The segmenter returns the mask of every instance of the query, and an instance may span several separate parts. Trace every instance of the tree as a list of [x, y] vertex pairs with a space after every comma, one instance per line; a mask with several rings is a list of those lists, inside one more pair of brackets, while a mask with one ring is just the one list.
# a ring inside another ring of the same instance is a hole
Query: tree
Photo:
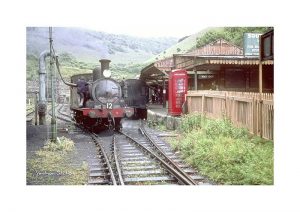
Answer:
[[219, 39], [223, 39], [236, 45], [240, 47], [244, 46], [243, 45], [243, 34], [246, 33], [264, 33], [272, 29], [272, 27], [227, 27], [223, 28], [218, 28], [212, 29], [207, 32], [202, 36], [197, 38], [197, 45], [196, 43], [197, 48], [204, 46], [210, 43]]

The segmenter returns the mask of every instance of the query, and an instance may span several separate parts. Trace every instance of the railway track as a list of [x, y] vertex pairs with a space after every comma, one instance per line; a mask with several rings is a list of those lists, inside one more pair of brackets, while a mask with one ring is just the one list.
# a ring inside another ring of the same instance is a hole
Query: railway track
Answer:
[[26, 111], [26, 120], [31, 122], [34, 118], [35, 108], [33, 107], [29, 107], [31, 108], [27, 108]]
[[27, 117], [31, 115], [35, 112], [35, 110], [32, 106], [32, 108], [27, 108], [26, 111], [26, 115]]
[[117, 135], [118, 141], [116, 143], [118, 147], [118, 151], [122, 172], [123, 179], [125, 184], [144, 184], [148, 185], [169, 184], [192, 185], [204, 184], [204, 178], [196, 174], [197, 172], [185, 164], [183, 162], [176, 153], [173, 152], [167, 144], [162, 141], [155, 141], [142, 125], [139, 129], [142, 134], [135, 130], [126, 130]]
[[57, 118], [65, 122], [72, 123], [78, 128], [77, 132], [82, 133], [88, 133], [91, 137], [94, 142], [97, 154], [95, 158], [93, 159], [89, 165], [89, 175], [88, 184], [91, 185], [117, 185], [116, 179], [114, 175], [114, 173], [111, 166], [111, 163], [106, 153], [106, 152], [102, 146], [98, 135], [88, 131], [84, 128], [73, 121], [70, 115], [63, 112], [65, 106], [66, 105], [62, 104], [58, 107], [57, 112]]
[[66, 122], [73, 122], [71, 116], [68, 114], [67, 114], [61, 110], [65, 110], [65, 104], [63, 103], [61, 104], [60, 105], [57, 111], [59, 115], [56, 117], [59, 119]]
[[116, 177], [115, 176], [112, 167], [111, 163], [104, 149], [101, 144], [101, 142], [96, 134], [91, 133], [91, 135], [95, 143], [97, 150], [97, 158], [91, 166], [89, 172], [89, 179], [88, 184], [91, 185], [117, 185]]
[[[94, 141], [97, 152], [97, 157], [90, 165], [88, 185], [164, 185], [168, 184], [191, 185], [210, 184], [203, 177], [198, 175], [196, 171], [182, 161], [178, 153], [173, 152], [170, 146], [166, 143], [158, 138], [150, 128], [145, 127], [141, 120], [139, 127], [135, 128], [123, 128], [121, 132], [116, 132], [111, 136], [105, 137], [89, 132], [88, 132]], [[70, 116], [62, 112], [64, 105], [63, 103], [58, 109], [59, 116], [56, 117], [62, 120], [73, 123], [84, 132], [88, 131], [72, 121]]]

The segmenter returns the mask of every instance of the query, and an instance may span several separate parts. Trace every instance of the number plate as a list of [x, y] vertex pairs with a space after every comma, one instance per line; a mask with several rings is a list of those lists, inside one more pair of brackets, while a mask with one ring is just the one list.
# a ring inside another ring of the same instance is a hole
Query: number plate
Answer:
[[111, 103], [106, 103], [106, 108], [109, 109], [113, 109], [113, 104]]

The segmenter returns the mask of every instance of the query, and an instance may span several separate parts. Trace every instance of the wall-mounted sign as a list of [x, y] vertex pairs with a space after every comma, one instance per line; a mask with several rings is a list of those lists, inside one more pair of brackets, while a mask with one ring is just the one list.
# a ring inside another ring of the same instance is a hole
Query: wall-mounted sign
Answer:
[[211, 79], [215, 77], [215, 75], [213, 74], [201, 74], [203, 75], [198, 75], [198, 79]]
[[261, 51], [260, 58], [262, 61], [267, 60], [273, 60], [274, 54], [274, 30], [272, 30], [266, 33], [261, 36], [261, 40], [260, 47]]
[[259, 56], [259, 35], [260, 37], [261, 33], [244, 33], [243, 45], [244, 55], [245, 56]]

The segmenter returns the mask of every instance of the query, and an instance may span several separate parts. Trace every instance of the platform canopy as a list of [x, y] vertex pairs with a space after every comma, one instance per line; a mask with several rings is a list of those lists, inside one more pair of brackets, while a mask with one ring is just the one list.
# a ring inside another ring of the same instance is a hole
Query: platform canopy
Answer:
[[163, 80], [164, 79], [168, 79], [168, 74], [164, 71], [157, 68], [154, 63], [151, 63], [151, 64], [147, 66], [143, 69], [141, 70], [140, 79], [144, 81], [148, 84], [150, 85], [153, 84], [161, 84]]
[[[191, 70], [195, 68], [200, 66], [215, 65], [258, 65], [259, 63], [259, 58], [257, 57], [234, 56], [225, 56], [221, 55], [213, 56], [192, 56], [188, 54], [178, 54], [174, 56], [176, 57], [175, 67], [178, 69], [185, 68], [183, 69]], [[267, 60], [269, 61], [263, 61], [263, 65], [274, 65], [273, 61]]]

